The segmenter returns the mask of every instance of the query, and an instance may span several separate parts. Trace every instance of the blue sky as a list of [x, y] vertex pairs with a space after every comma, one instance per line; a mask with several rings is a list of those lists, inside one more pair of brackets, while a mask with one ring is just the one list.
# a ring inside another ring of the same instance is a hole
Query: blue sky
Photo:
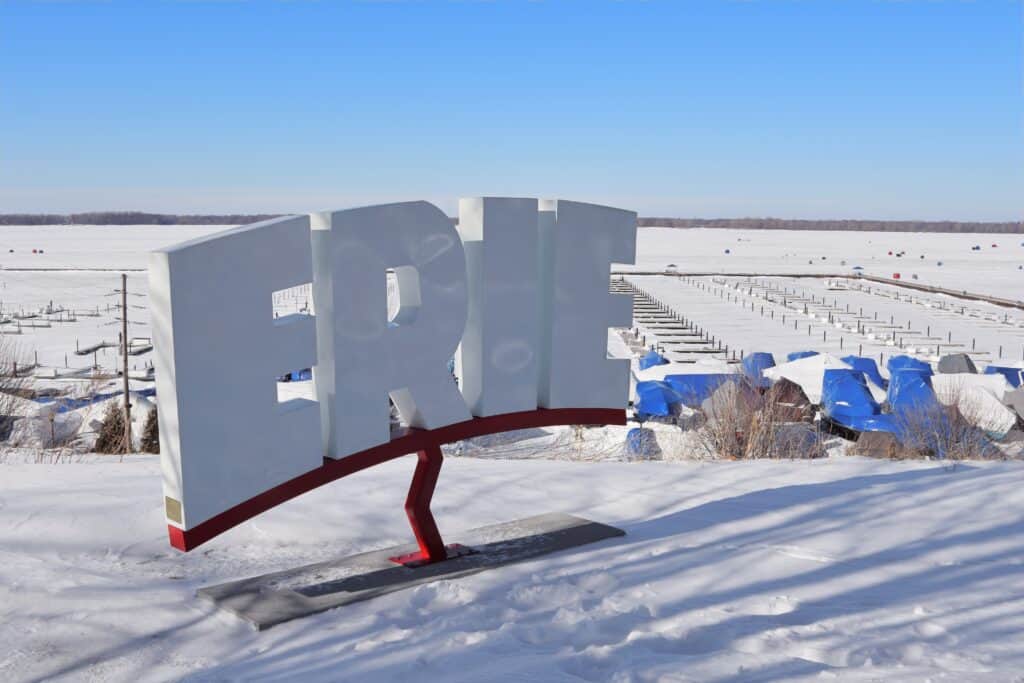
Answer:
[[557, 196], [633, 208], [643, 215], [994, 220], [1020, 220], [1024, 214], [1024, 20], [1021, 0], [875, 0], [647, 1], [277, 2], [15, 2], [0, 0], [0, 212], [132, 209], [178, 212], [303, 212], [394, 200], [431, 199], [450, 211], [459, 195]]

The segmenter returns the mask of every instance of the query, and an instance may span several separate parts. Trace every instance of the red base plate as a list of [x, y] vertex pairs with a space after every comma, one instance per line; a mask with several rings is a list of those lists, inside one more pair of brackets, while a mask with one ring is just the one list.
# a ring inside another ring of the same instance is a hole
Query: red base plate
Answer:
[[437, 563], [445, 560], [472, 554], [476, 552], [473, 548], [456, 543], [445, 546], [446, 554], [446, 558], [439, 560], [431, 560], [421, 551], [417, 551], [407, 554], [387, 558], [392, 562], [411, 568], [415, 568]]

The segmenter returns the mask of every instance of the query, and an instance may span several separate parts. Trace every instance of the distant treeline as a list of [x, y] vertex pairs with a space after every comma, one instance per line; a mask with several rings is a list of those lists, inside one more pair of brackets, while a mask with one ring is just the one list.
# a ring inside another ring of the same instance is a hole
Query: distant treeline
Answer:
[[[743, 218], [721, 219], [640, 217], [638, 221], [639, 227], [712, 228], [780, 230], [857, 231], [963, 233], [1024, 233], [1024, 222], [887, 221], [877, 220], [805, 220], [770, 218]], [[277, 214], [229, 214], [225, 215], [205, 214], [182, 215], [139, 212], [91, 212], [70, 214], [0, 214], [0, 225], [241, 225], [277, 217]]]
[[909, 232], [962, 233], [1024, 233], [1024, 222], [963, 222], [941, 221], [894, 221], [872, 220], [804, 220], [769, 218], [710, 219], [694, 218], [669, 218], [644, 217], [637, 219], [640, 227], [715, 228], [777, 230], [857, 231]]
[[277, 217], [277, 215], [254, 215], [240, 214], [218, 215], [206, 214], [186, 215], [161, 214], [141, 212], [88, 212], [90, 213], [60, 214], [0, 214], [0, 225], [241, 225]]

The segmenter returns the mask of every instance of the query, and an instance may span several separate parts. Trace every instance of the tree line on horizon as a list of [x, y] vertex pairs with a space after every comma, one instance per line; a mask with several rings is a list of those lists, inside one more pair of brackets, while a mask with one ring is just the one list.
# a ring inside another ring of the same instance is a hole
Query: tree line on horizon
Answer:
[[637, 220], [640, 227], [665, 227], [686, 229], [699, 228], [718, 228], [764, 230], [870, 231], [891, 232], [979, 233], [1024, 233], [1024, 222], [979, 222], [884, 220], [820, 220], [765, 218], [736, 218], [718, 219], [642, 217]]
[[[720, 218], [716, 219], [696, 218], [642, 217], [638, 219], [638, 227], [664, 227], [684, 229], [699, 228], [725, 228], [729, 229], [912, 232], [961, 233], [1024, 233], [1024, 222], [893, 221], [889, 220], [820, 220], [765, 218]], [[165, 214], [131, 211], [109, 211], [66, 214], [0, 214], [0, 225], [241, 225], [278, 217], [282, 214]]]
[[131, 211], [109, 211], [66, 214], [0, 214], [0, 225], [242, 225], [278, 217], [278, 214], [165, 214]]

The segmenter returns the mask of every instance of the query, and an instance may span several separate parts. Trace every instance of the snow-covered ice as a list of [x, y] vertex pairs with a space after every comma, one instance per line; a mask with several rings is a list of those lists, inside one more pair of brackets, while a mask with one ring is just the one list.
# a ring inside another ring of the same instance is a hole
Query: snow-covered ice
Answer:
[[201, 586], [410, 541], [401, 503], [414, 465], [410, 457], [309, 493], [183, 556], [169, 548], [164, 535], [158, 464], [151, 456], [127, 462], [4, 466], [0, 504], [0, 680], [208, 681], [219, 680], [394, 681], [420, 677], [449, 681], [771, 681], [780, 680], [1013, 681], [1024, 666], [1024, 472], [1017, 463], [943, 465], [844, 458], [817, 461], [713, 463], [587, 463], [447, 458], [433, 508], [449, 542], [463, 529], [548, 511], [566, 511], [622, 527], [626, 537], [453, 581], [440, 581], [257, 633], [192, 595]]
[[[923, 353], [973, 351], [981, 363], [1024, 361], [1024, 312], [936, 295], [916, 294], [872, 283], [867, 291], [836, 291], [821, 279], [719, 277], [699, 279], [710, 289], [682, 285], [676, 278], [630, 277], [716, 334], [733, 352], [763, 350], [781, 353], [802, 348], [825, 350], [843, 355], [862, 349], [866, 355], [900, 353], [899, 343]], [[615, 267], [621, 270], [660, 270], [673, 262], [680, 272], [853, 274], [853, 266], [862, 265], [867, 273], [887, 277], [900, 270], [905, 280], [919, 273], [919, 282], [1018, 299], [1024, 287], [1024, 235], [943, 234], [643, 228], [638, 231], [637, 265]], [[100, 310], [100, 317], [79, 316], [76, 323], [52, 322], [48, 328], [32, 328], [27, 320], [20, 335], [3, 335], [31, 361], [38, 357], [42, 375], [90, 368], [94, 357], [73, 355], [77, 344], [83, 347], [102, 341], [117, 342], [116, 306], [120, 272], [127, 271], [131, 308], [129, 337], [150, 336], [145, 269], [150, 250], [224, 229], [225, 226], [13, 226], [0, 228], [0, 314], [37, 311], [49, 305], [77, 311]], [[792, 329], [794, 316], [761, 319], [763, 299], [743, 293], [753, 286], [754, 294], [764, 294], [766, 287], [791, 291], [798, 296], [788, 304], [808, 304], [808, 314]], [[284, 312], [308, 302], [308, 293], [298, 292], [292, 300], [274, 302]], [[95, 360], [106, 369], [116, 365], [115, 350], [100, 349]], [[877, 328], [860, 335], [849, 332], [863, 308], [865, 323]], [[832, 309], [843, 309], [845, 329], [823, 320]], [[734, 300], [726, 301], [710, 290], [730, 289]], [[140, 370], [147, 364], [144, 354], [131, 362]], [[887, 253], [908, 250], [901, 259]], [[744, 309], [735, 298], [756, 307]], [[900, 333], [895, 341], [888, 339], [894, 329]], [[902, 332], [909, 321], [914, 329]]]
[[[866, 274], [890, 278], [897, 271], [905, 280], [916, 274], [920, 283], [1020, 300], [1024, 290], [1024, 234], [869, 232], [705, 229], [645, 228], [638, 230], [636, 266], [625, 269], [661, 271], [669, 264], [676, 264], [680, 272], [782, 274], [791, 273], [835, 274], [852, 273], [855, 266], [861, 266]], [[972, 252], [973, 246], [982, 248]]]
[[981, 370], [990, 363], [1008, 365], [1024, 361], [1024, 311], [982, 302], [966, 301], [947, 296], [912, 292], [894, 286], [843, 279], [767, 277], [707, 277], [689, 278], [629, 275], [626, 279], [723, 342], [734, 356], [755, 351], [773, 352], [780, 362], [788, 352], [808, 349], [840, 355], [858, 354], [882, 360], [894, 355], [909, 354], [936, 361], [942, 354], [966, 352]]

